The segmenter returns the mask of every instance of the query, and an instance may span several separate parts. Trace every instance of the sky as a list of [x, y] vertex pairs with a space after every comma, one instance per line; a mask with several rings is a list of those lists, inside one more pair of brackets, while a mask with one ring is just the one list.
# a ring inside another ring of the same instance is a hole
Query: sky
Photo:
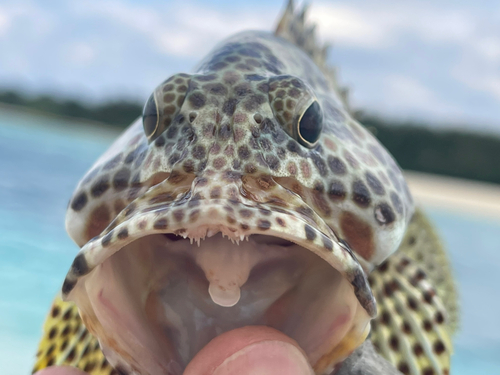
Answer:
[[[84, 0], [74, 1], [52, 0], [1, 0], [0, 5], [0, 89], [14, 88], [33, 93], [48, 93], [79, 98], [93, 102], [121, 98], [145, 101], [155, 86], [174, 73], [190, 71], [216, 43], [236, 32], [249, 29], [272, 30], [284, 7], [284, 1], [202, 0], [169, 1], [165, 0]], [[332, 44], [329, 56], [330, 63], [338, 69], [339, 83], [350, 88], [350, 97], [353, 107], [390, 118], [423, 121], [444, 127], [463, 127], [500, 133], [500, 2], [496, 0], [412, 0], [310, 0], [308, 20], [317, 23], [317, 32], [322, 41]]]

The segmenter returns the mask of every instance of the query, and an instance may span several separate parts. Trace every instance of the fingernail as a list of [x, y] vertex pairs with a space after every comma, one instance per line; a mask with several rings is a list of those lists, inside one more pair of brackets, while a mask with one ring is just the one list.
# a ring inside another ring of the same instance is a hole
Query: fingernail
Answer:
[[303, 354], [298, 348], [291, 344], [281, 341], [270, 341], [272, 340], [255, 343], [245, 347], [229, 357], [214, 370], [213, 375], [274, 375], [278, 374], [297, 375], [314, 375], [314, 372]]

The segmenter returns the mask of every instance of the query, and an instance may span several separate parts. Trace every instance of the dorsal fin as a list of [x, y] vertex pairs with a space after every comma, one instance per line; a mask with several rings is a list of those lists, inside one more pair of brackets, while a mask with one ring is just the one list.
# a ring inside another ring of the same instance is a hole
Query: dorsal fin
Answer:
[[346, 110], [350, 110], [348, 103], [348, 88], [339, 86], [336, 76], [336, 72], [335, 68], [328, 65], [327, 60], [330, 45], [320, 43], [316, 34], [316, 25], [309, 25], [306, 21], [306, 14], [308, 9], [307, 5], [303, 5], [302, 10], [295, 10], [294, 0], [289, 0], [286, 8], [275, 30], [275, 35], [279, 36], [293, 43], [306, 52], [321, 70], [328, 80], [332, 89], [338, 93], [342, 100]]

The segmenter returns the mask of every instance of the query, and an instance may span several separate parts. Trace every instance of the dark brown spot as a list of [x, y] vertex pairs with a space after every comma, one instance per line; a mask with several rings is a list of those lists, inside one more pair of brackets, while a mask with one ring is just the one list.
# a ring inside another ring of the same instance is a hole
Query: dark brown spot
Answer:
[[105, 170], [109, 170], [115, 167], [121, 160], [123, 156], [121, 153], [114, 157], [105, 164], [102, 169]]
[[280, 165], [280, 161], [279, 160], [276, 156], [272, 154], [269, 154], [265, 156], [266, 165], [267, 164], [271, 170], [276, 170], [278, 169]]
[[58, 328], [54, 327], [49, 331], [49, 335], [48, 336], [50, 340], [54, 339], [57, 334], [57, 329]]
[[270, 221], [266, 220], [259, 220], [257, 224], [258, 228], [258, 229], [263, 230], [268, 230], [271, 226], [271, 225]]
[[305, 225], [305, 233], [307, 240], [312, 241], [316, 238], [317, 235], [316, 232], [310, 225], [306, 224]]
[[386, 311], [385, 310], [382, 314], [381, 319], [382, 324], [386, 325], [386, 326], [390, 324], [391, 320], [391, 318], [390, 314]]
[[84, 208], [88, 201], [87, 194], [84, 192], [82, 192], [79, 194], [72, 200], [71, 207], [74, 211], [79, 211]]
[[329, 156], [327, 160], [328, 165], [330, 169], [334, 174], [339, 175], [344, 175], [347, 171], [346, 165], [345, 164], [341, 159], [337, 157]]
[[423, 328], [428, 332], [432, 330], [433, 328], [432, 322], [431, 322], [428, 320], [424, 320], [422, 324]]
[[276, 222], [282, 227], [286, 227], [286, 225], [285, 221], [281, 218], [277, 217], [279, 218], [276, 218]]
[[92, 185], [91, 190], [91, 195], [96, 198], [101, 196], [102, 195], [108, 190], [110, 186], [108, 176], [106, 175], [101, 177], [100, 177], [97, 182]]
[[113, 178], [113, 186], [115, 190], [120, 191], [124, 189], [128, 186], [128, 182], [130, 178], [130, 172], [127, 168], [123, 168], [116, 172], [116, 173]]
[[66, 326], [62, 332], [61, 335], [62, 337], [66, 337], [70, 332], [71, 328], [70, 330], [70, 326]]
[[355, 251], [366, 260], [370, 260], [374, 253], [375, 247], [372, 229], [370, 225], [353, 213], [346, 211], [341, 214], [340, 221], [340, 225], [343, 236], [347, 241], [353, 250]]
[[163, 97], [163, 101], [166, 103], [170, 103], [174, 101], [176, 96], [174, 93], [168, 92], [170, 93], [166, 93]]
[[406, 375], [410, 374], [410, 370], [408, 364], [405, 362], [400, 362], [398, 365], [398, 370], [402, 373]]
[[393, 280], [393, 281], [385, 283], [384, 286], [384, 293], [386, 297], [391, 297], [393, 294], [398, 288], [397, 282]]
[[203, 159], [206, 155], [206, 151], [203, 145], [197, 145], [193, 148], [192, 153], [193, 157], [199, 160]]
[[218, 170], [222, 169], [226, 164], [226, 159], [223, 157], [219, 157], [215, 159], [214, 159], [213, 163], [213, 167]]
[[117, 237], [118, 239], [122, 240], [128, 237], [128, 230], [127, 228], [123, 228], [118, 232]]
[[52, 311], [51, 309], [51, 314], [52, 318], [56, 318], [59, 314], [60, 312], [60, 308], [57, 306], [53, 306]]
[[419, 343], [415, 343], [413, 347], [413, 352], [417, 357], [422, 355], [424, 352], [422, 345]]
[[250, 111], [255, 111], [263, 102], [264, 104], [265, 99], [263, 95], [251, 95], [243, 102], [245, 110]]
[[66, 321], [70, 320], [72, 317], [72, 310], [70, 309], [68, 309], [63, 316], [63, 320]]
[[111, 242], [113, 235], [113, 230], [102, 237], [101, 242], [102, 247], [108, 247]]
[[228, 99], [223, 105], [222, 110], [226, 115], [231, 116], [234, 114], [236, 107], [237, 102], [238, 104], [238, 100], [236, 99]]
[[72, 273], [76, 276], [81, 276], [86, 274], [90, 271], [87, 262], [83, 253], [79, 253], [75, 258], [73, 262], [71, 267]]
[[371, 202], [371, 199], [369, 191], [366, 185], [360, 180], [355, 180], [352, 185], [352, 198], [355, 203], [359, 206], [363, 208], [365, 208], [369, 206]]
[[85, 366], [83, 370], [83, 371], [88, 372], [90, 372], [94, 370], [96, 364], [94, 363], [96, 362], [90, 361], [92, 362], [88, 362]]
[[67, 360], [71, 362], [72, 361], [74, 360], [76, 355], [76, 351], [75, 348], [71, 348], [73, 349], [68, 353]]
[[380, 273], [385, 273], [388, 269], [389, 265], [389, 261], [386, 261], [382, 263], [377, 269]]
[[189, 96], [189, 101], [193, 107], [193, 108], [198, 109], [202, 108], [205, 104], [206, 103], [206, 99], [205, 95], [199, 92], [195, 92]]
[[434, 375], [435, 373], [435, 372], [432, 367], [428, 367], [424, 369], [422, 375]]
[[251, 152], [247, 145], [243, 145], [238, 148], [238, 155], [240, 159], [244, 160], [248, 159], [251, 155]]
[[189, 221], [192, 223], [198, 220], [200, 212], [200, 210], [198, 209], [194, 209], [196, 210], [191, 211], [189, 215]]
[[389, 343], [390, 341], [390, 346], [393, 351], [398, 351], [399, 349], [399, 339], [394, 335], [393, 334], [390, 338]]
[[216, 199], [220, 198], [221, 194], [221, 188], [219, 187], [214, 187], [210, 192], [210, 198], [212, 199]]
[[391, 197], [391, 201], [397, 212], [401, 215], [403, 214], [403, 206], [398, 194], [395, 192], [391, 192], [390, 197]]
[[404, 333], [409, 334], [413, 333], [412, 332], [412, 329], [409, 323], [405, 321], [404, 321], [402, 325], [402, 329]]
[[438, 311], [437, 313], [436, 311], [435, 317], [435, 321], [437, 324], [441, 324], [444, 323], [444, 316], [442, 312]]
[[333, 241], [329, 238], [325, 236], [322, 236], [323, 244], [326, 249], [330, 251], [334, 250], [333, 249]]
[[178, 209], [173, 212], [174, 219], [178, 222], [180, 222], [184, 219], [184, 215], [185, 215], [183, 210], [182, 209]]
[[161, 218], [154, 222], [153, 228], [157, 230], [163, 230], [167, 228], [168, 226], [168, 220], [165, 218]]
[[163, 147], [165, 144], [165, 138], [162, 136], [161, 136], [155, 140], [154, 145], [157, 147]]
[[413, 297], [409, 296], [407, 299], [407, 303], [408, 307], [409, 307], [413, 310], [417, 310], [418, 309], [418, 305], [416, 301]]
[[[62, 344], [61, 343], [60, 351], [65, 351], [69, 343], [69, 341], [68, 340], [64, 340]], [[68, 327], [67, 327], [68, 329], [70, 328]]]
[[436, 340], [438, 341], [434, 342], [433, 347], [434, 352], [438, 355], [441, 355], [446, 349], [444, 343], [440, 340]]
[[366, 180], [368, 184], [374, 193], [378, 195], [382, 195], [385, 194], [385, 190], [382, 184], [378, 178], [373, 174], [371, 172], [367, 171], [365, 174]]
[[328, 190], [328, 195], [331, 200], [336, 201], [344, 200], [346, 196], [346, 190], [344, 185], [341, 181], [337, 180], [333, 180]]
[[423, 299], [426, 303], [431, 304], [432, 304], [433, 298], [435, 294], [436, 293], [432, 290], [428, 290], [430, 291], [424, 291], [423, 294]]

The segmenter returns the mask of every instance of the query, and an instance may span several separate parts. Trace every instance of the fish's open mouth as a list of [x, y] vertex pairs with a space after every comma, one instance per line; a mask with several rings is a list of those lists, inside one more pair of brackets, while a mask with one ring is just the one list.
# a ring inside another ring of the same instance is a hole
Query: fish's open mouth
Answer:
[[[317, 374], [328, 373], [366, 338], [369, 331], [369, 320], [373, 312], [369, 303], [363, 305], [364, 286], [360, 287], [359, 273], [353, 271], [353, 261], [349, 254], [339, 256], [339, 243], [327, 243], [334, 248], [328, 252], [318, 249], [318, 243], [325, 243], [325, 239], [305, 238], [288, 227], [283, 232], [251, 225], [244, 231], [235, 229], [220, 218], [220, 202], [206, 202], [200, 210], [196, 225], [158, 225], [169, 221], [151, 210], [133, 216], [113, 229], [114, 239], [103, 237], [88, 244], [76, 259], [63, 287], [63, 293], [76, 302], [86, 326], [99, 339], [105, 354], [113, 365], [119, 365], [136, 374], [180, 374], [195, 355], [216, 336], [240, 327], [262, 325], [277, 329], [296, 341], [304, 352]], [[154, 220], [150, 230], [132, 231], [152, 215]], [[282, 210], [269, 215], [291, 221]], [[303, 225], [302, 220], [295, 219], [297, 225]]]

